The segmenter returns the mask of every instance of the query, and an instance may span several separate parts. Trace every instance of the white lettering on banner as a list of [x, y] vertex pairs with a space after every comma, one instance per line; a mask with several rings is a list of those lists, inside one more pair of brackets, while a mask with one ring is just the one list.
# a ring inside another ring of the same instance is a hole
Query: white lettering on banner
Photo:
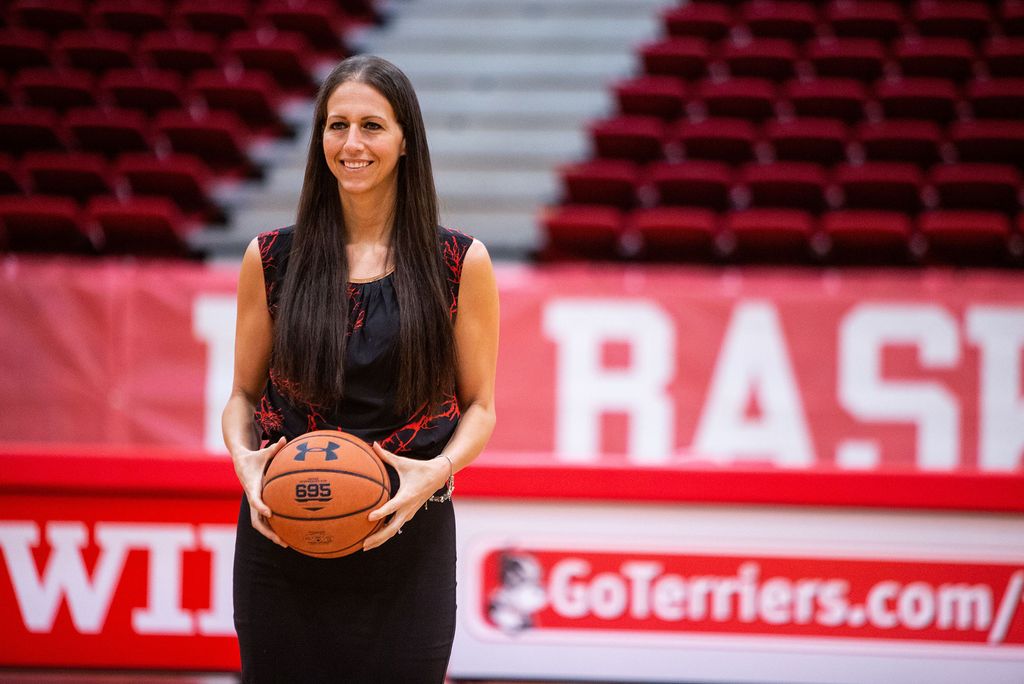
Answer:
[[99, 552], [92, 579], [86, 569], [83, 554], [89, 539], [87, 526], [80, 522], [50, 522], [46, 524], [46, 539], [51, 548], [44, 570], [38, 572], [32, 550], [40, 545], [40, 529], [35, 522], [0, 522], [0, 545], [24, 624], [31, 633], [51, 633], [62, 600], [66, 600], [73, 625], [78, 632], [88, 634], [101, 633], [130, 549], [147, 551], [147, 606], [132, 610], [132, 629], [139, 634], [191, 635], [196, 633], [219, 636], [233, 636], [231, 571], [235, 528], [230, 525], [201, 525], [198, 532], [199, 547], [211, 553], [211, 607], [194, 618], [193, 612], [182, 607], [183, 553], [196, 549], [197, 534], [194, 525], [182, 524], [97, 522], [94, 537]]
[[82, 556], [82, 548], [88, 544], [88, 530], [82, 522], [54, 522], [47, 525], [46, 538], [52, 549], [41, 577], [37, 571], [31, 550], [40, 544], [39, 526], [32, 522], [0, 523], [0, 543], [24, 624], [30, 632], [51, 632], [62, 598], [66, 598], [72, 622], [76, 630], [85, 634], [95, 634], [101, 631], [128, 552], [127, 546], [112, 539], [101, 549], [92, 581], [88, 576]]
[[1012, 471], [1020, 468], [1024, 454], [1024, 392], [1022, 388], [1022, 352], [1024, 348], [1024, 309], [1009, 307], [979, 306], [967, 310], [966, 326], [969, 339], [980, 349], [979, 426], [978, 463], [981, 470], [992, 471]]
[[[740, 564], [734, 576], [685, 576], [665, 571], [664, 564], [654, 561], [625, 561], [616, 572], [606, 571], [591, 575], [592, 565], [584, 559], [570, 556], [552, 564], [547, 585], [549, 604], [557, 615], [576, 620], [592, 617], [613, 623], [628, 614], [631, 619], [655, 619], [666, 622], [694, 621], [761, 623], [768, 625], [815, 624], [830, 627], [871, 627], [882, 629], [985, 631], [993, 624], [993, 589], [985, 584], [944, 583], [937, 586], [923, 581], [903, 583], [891, 580], [878, 581], [868, 589], [862, 606], [850, 601], [850, 581], [843, 579], [772, 577], [761, 580], [761, 565], [751, 560]], [[1002, 631], [1011, 623], [1024, 583], [1024, 571], [1017, 571], [1011, 579], [1011, 588], [1007, 590]]]
[[[839, 346], [839, 400], [842, 407], [859, 420], [886, 422], [913, 422], [917, 428], [917, 466], [923, 470], [952, 470], [959, 464], [960, 409], [954, 394], [937, 382], [883, 379], [882, 351], [889, 344], [913, 344], [918, 347], [921, 364], [928, 368], [951, 368], [961, 361], [957, 323], [947, 311], [935, 305], [887, 305], [866, 304], [855, 307], [841, 322]], [[853, 459], [858, 467], [864, 466], [866, 449], [874, 449], [873, 460], [876, 465], [880, 458], [877, 443], [856, 440], [850, 443], [856, 455]], [[836, 461], [841, 467], [845, 464], [845, 441], [837, 446]]]
[[193, 334], [207, 345], [206, 379], [204, 395], [204, 448], [214, 452], [226, 452], [221, 427], [221, 414], [230, 394], [233, 375], [233, 364], [236, 306], [236, 296], [200, 294], [193, 303]]
[[[770, 302], [751, 302], [739, 303], [732, 315], [712, 377], [709, 396], [702, 412], [694, 440], [694, 451], [724, 462], [746, 459], [769, 460], [781, 466], [807, 467], [815, 460], [803, 407], [777, 312]], [[760, 417], [751, 418], [746, 415], [747, 402], [752, 395], [758, 398], [761, 409]]]
[[[667, 314], [653, 302], [646, 300], [559, 298], [549, 302], [543, 313], [543, 332], [557, 344], [556, 449], [564, 459], [574, 461], [593, 461], [599, 456], [600, 418], [603, 413], [624, 412], [629, 415], [628, 452], [635, 463], [662, 463], [670, 457], [674, 442], [674, 401], [667, 388], [674, 371], [675, 331]], [[604, 368], [601, 362], [601, 346], [610, 342], [624, 342], [631, 347], [631, 364], [625, 369]]]
[[199, 525], [198, 535], [201, 547], [212, 554], [210, 587], [211, 605], [209, 610], [198, 612], [198, 630], [200, 634], [212, 636], [231, 636], [235, 634], [233, 619], [233, 605], [232, 598], [235, 527], [227, 525]]
[[95, 536], [98, 545], [103, 548], [113, 545], [136, 549], [144, 549], [149, 552], [148, 575], [148, 604], [145, 609], [136, 608], [132, 612], [132, 625], [137, 634], [190, 634], [194, 632], [191, 612], [184, 610], [181, 604], [182, 572], [182, 551], [194, 549], [195, 541], [192, 526], [187, 524], [173, 524], [125, 525], [114, 523], [96, 523]]

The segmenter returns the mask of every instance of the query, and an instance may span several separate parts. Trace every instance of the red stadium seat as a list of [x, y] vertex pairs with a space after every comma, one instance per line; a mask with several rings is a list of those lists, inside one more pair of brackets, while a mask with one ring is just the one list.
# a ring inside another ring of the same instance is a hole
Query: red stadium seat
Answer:
[[656, 117], [621, 116], [592, 123], [589, 129], [598, 157], [629, 159], [640, 162], [644, 162], [662, 158], [666, 131], [664, 122]]
[[176, 72], [156, 70], [117, 69], [109, 71], [100, 80], [100, 87], [120, 108], [140, 110], [148, 115], [152, 115], [159, 111], [169, 109], [181, 109], [187, 104], [182, 96], [183, 88], [181, 77]]
[[1008, 36], [1024, 36], [1024, 0], [1003, 0], [1001, 10], [1001, 17], [1000, 26], [1004, 34]]
[[913, 10], [913, 17], [918, 31], [921, 35], [959, 37], [975, 41], [983, 37], [988, 33], [991, 20], [989, 9], [984, 2], [967, 2], [955, 0], [917, 0]]
[[565, 188], [565, 196], [568, 203], [579, 204], [611, 205], [629, 209], [636, 204], [640, 172], [639, 166], [634, 162], [623, 159], [597, 159], [562, 167], [560, 174]]
[[24, 194], [27, 188], [27, 185], [20, 167], [10, 155], [0, 153], [0, 195], [17, 195]]
[[149, 154], [124, 154], [115, 161], [115, 173], [126, 181], [133, 196], [162, 196], [171, 199], [185, 213], [207, 221], [218, 221], [223, 219], [222, 213], [211, 201], [208, 195], [211, 179], [210, 171], [201, 160], [192, 156], [175, 154], [159, 157]]
[[621, 113], [628, 115], [655, 116], [668, 120], [675, 119], [683, 114], [686, 97], [686, 88], [679, 79], [667, 76], [643, 76], [618, 82], [614, 88]]
[[770, 164], [748, 164], [740, 170], [738, 178], [745, 200], [742, 205], [758, 207], [772, 207], [802, 209], [816, 214], [825, 208], [826, 173], [821, 166], [808, 162], [797, 162], [783, 161]]
[[0, 69], [8, 73], [13, 73], [25, 68], [50, 66], [51, 62], [47, 36], [41, 32], [15, 27], [0, 27]]
[[256, 19], [267, 21], [279, 30], [293, 32], [303, 35], [313, 49], [334, 56], [342, 56], [345, 51], [342, 35], [346, 27], [345, 15], [338, 11], [338, 3], [331, 0], [265, 0], [256, 11]]
[[708, 72], [707, 64], [709, 48], [707, 42], [699, 38], [685, 37], [671, 37], [664, 40], [646, 44], [639, 49], [645, 72], [651, 75], [671, 76], [688, 80], [694, 80], [705, 76]]
[[867, 210], [843, 210], [828, 212], [823, 215], [820, 223], [829, 262], [848, 264], [904, 264], [910, 261], [911, 254], [909, 248], [912, 231], [911, 219], [906, 213], [895, 211]]
[[881, 43], [877, 40], [861, 38], [820, 38], [807, 43], [806, 54], [818, 77], [836, 77], [857, 79], [863, 81], [874, 81], [882, 75], [886, 56]]
[[266, 73], [226, 70], [209, 70], [195, 73], [189, 83], [190, 90], [200, 96], [211, 110], [221, 110], [233, 112], [246, 124], [250, 131], [258, 131], [276, 135], [284, 134], [288, 130], [278, 113], [277, 89], [272, 79]]
[[833, 0], [826, 8], [824, 14], [827, 22], [830, 26], [834, 35], [842, 37], [869, 38], [887, 42], [900, 34], [904, 19], [902, 7], [897, 3], [866, 0]]
[[983, 52], [986, 65], [990, 75], [994, 77], [1024, 77], [1024, 38], [1005, 36], [995, 36], [986, 42]]
[[644, 259], [676, 261], [693, 260], [704, 262], [714, 258], [717, 227], [717, 218], [714, 212], [708, 209], [672, 206], [641, 209], [633, 212], [626, 218], [626, 234], [638, 236], [640, 244], [637, 256]]
[[1021, 209], [1020, 194], [1022, 183], [1021, 173], [1014, 167], [1008, 165], [973, 163], [962, 163], [958, 164], [937, 165], [930, 171], [929, 180], [937, 192], [940, 207], [948, 209], [988, 209], [1000, 211], [1009, 214], [1015, 214]]
[[136, 36], [149, 32], [167, 30], [169, 27], [162, 3], [145, 0], [98, 0], [93, 3], [91, 12], [98, 24], [112, 30], [120, 31]]
[[1016, 120], [976, 120], [976, 121], [956, 121], [948, 128], [948, 135], [956, 149], [961, 161], [1004, 163], [1020, 166], [1024, 165], [1024, 121]]
[[735, 117], [759, 121], [773, 116], [776, 94], [772, 82], [763, 79], [738, 77], [721, 81], [709, 80], [702, 81], [697, 87], [696, 95], [702, 102], [709, 116], [718, 117]]
[[721, 162], [692, 160], [680, 163], [656, 163], [651, 165], [648, 170], [650, 180], [657, 192], [660, 204], [704, 207], [719, 210], [726, 210], [730, 204], [730, 188], [732, 184], [732, 173], [728, 165]]
[[764, 37], [785, 38], [802, 42], [814, 35], [818, 19], [813, 3], [800, 1], [777, 1], [755, 0], [742, 5], [740, 14], [742, 23], [746, 25], [751, 34]]
[[719, 242], [726, 250], [731, 260], [794, 263], [806, 262], [812, 257], [811, 242], [814, 230], [813, 218], [807, 212], [794, 209], [777, 209], [755, 208], [726, 214], [724, 221], [724, 239]]
[[784, 92], [796, 115], [804, 117], [831, 118], [840, 119], [848, 123], [859, 121], [865, 116], [864, 105], [867, 98], [865, 86], [857, 80], [836, 78], [820, 78], [807, 80], [793, 80], [786, 83]]
[[81, 203], [95, 195], [113, 194], [114, 190], [108, 165], [104, 157], [91, 153], [61, 152], [34, 152], [26, 154], [21, 162], [35, 194], [70, 197]]
[[790, 78], [794, 75], [797, 52], [790, 40], [779, 38], [755, 38], [751, 40], [735, 41], [725, 41], [721, 48], [721, 55], [728, 68], [731, 75], [735, 77], [755, 77], [781, 81]]
[[57, 70], [49, 68], [32, 68], [21, 70], [13, 80], [13, 89], [21, 94], [23, 101], [32, 106], [50, 109], [61, 113], [73, 107], [93, 106], [97, 104], [93, 75], [89, 72], [77, 70]]
[[749, 120], [733, 118], [714, 118], [695, 122], [683, 121], [678, 124], [672, 136], [681, 143], [687, 159], [707, 159], [724, 161], [733, 164], [752, 160], [754, 156], [754, 147], [756, 139], [756, 132], [753, 124]]
[[211, 33], [222, 38], [234, 32], [246, 30], [249, 26], [250, 4], [247, 0], [179, 0], [172, 9], [172, 14], [179, 24], [186, 26], [193, 31]]
[[88, 217], [100, 226], [103, 234], [102, 251], [108, 254], [130, 254], [144, 256], [186, 257], [190, 255], [186, 237], [197, 226], [186, 222], [173, 203], [166, 199], [153, 197], [128, 199], [123, 201], [113, 197], [99, 197], [90, 201], [87, 207]]
[[928, 119], [945, 123], [955, 118], [958, 96], [955, 84], [945, 79], [927, 78], [897, 78], [880, 80], [875, 89], [875, 95], [881, 106], [885, 117], [890, 118]]
[[84, 29], [86, 25], [86, 14], [84, 0], [15, 0], [4, 10], [5, 14], [14, 19], [20, 26], [30, 29], [42, 31], [51, 35], [56, 35], [68, 30]]
[[195, 117], [186, 111], [165, 111], [157, 115], [153, 126], [168, 139], [173, 150], [178, 153], [190, 154], [200, 158], [216, 173], [250, 175], [256, 172], [245, 151], [246, 140], [244, 124], [231, 112], [214, 111]]
[[225, 51], [239, 60], [246, 69], [266, 72], [273, 77], [279, 87], [289, 93], [310, 94], [315, 90], [311, 75], [310, 57], [311, 49], [302, 35], [271, 30], [262, 30], [236, 33], [227, 38]]
[[205, 33], [183, 30], [149, 33], [139, 41], [139, 53], [152, 67], [179, 72], [186, 75], [200, 69], [214, 68], [218, 65], [220, 46], [216, 37]]
[[566, 205], [545, 210], [542, 214], [541, 221], [546, 240], [545, 253], [548, 257], [614, 258], [619, 255], [621, 237], [623, 233], [623, 216], [621, 211], [615, 208], [604, 206], [580, 205]]
[[765, 123], [765, 136], [771, 141], [776, 159], [791, 161], [807, 161], [827, 165], [838, 163], [846, 158], [846, 147], [848, 135], [847, 127], [843, 122], [833, 119], [798, 118], [785, 120], [771, 120]]
[[933, 164], [940, 160], [940, 150], [941, 130], [936, 122], [928, 121], [902, 120], [882, 120], [884, 121], [862, 123], [858, 129], [858, 138], [867, 159], [875, 161], [894, 161], [911, 162], [923, 167]]
[[0, 198], [0, 239], [4, 250], [17, 252], [83, 253], [96, 254], [93, 237], [86, 229], [77, 203], [70, 198], [34, 196], [30, 197], [6, 196]]
[[68, 31], [63, 33], [54, 40], [54, 50], [69, 66], [98, 73], [111, 69], [132, 67], [134, 63], [132, 38], [121, 32], [102, 29], [91, 29], [80, 31]]
[[975, 54], [970, 42], [962, 38], [930, 37], [906, 37], [896, 41], [892, 51], [898, 63], [903, 76], [918, 76], [953, 79], [959, 81], [972, 77]]
[[1010, 220], [1006, 215], [990, 211], [949, 211], [926, 212], [918, 218], [918, 230], [925, 240], [927, 247], [927, 258], [928, 262], [951, 263], [963, 265], [998, 265], [1008, 259], [1011, 234]]
[[56, 113], [48, 109], [30, 108], [19, 108], [9, 109], [0, 109], [0, 150], [18, 156], [32, 150], [59, 150], [66, 146], [57, 128], [58, 119]]
[[895, 162], [868, 162], [861, 165], [841, 164], [835, 168], [835, 182], [843, 193], [843, 208], [888, 209], [914, 213], [921, 209], [921, 198], [922, 172], [914, 164]]
[[728, 34], [734, 22], [731, 9], [724, 5], [698, 2], [691, 2], [681, 6], [670, 7], [662, 13], [662, 20], [669, 36], [692, 37], [715, 41], [722, 39]]
[[64, 125], [80, 150], [97, 152], [110, 157], [126, 152], [148, 151], [152, 146], [148, 123], [144, 115], [137, 111], [113, 109], [75, 109], [68, 112], [64, 119]]
[[1006, 118], [1024, 118], [1024, 78], [999, 78], [988, 80], [973, 80], [967, 86], [967, 98], [970, 102], [974, 117], [999, 119]]

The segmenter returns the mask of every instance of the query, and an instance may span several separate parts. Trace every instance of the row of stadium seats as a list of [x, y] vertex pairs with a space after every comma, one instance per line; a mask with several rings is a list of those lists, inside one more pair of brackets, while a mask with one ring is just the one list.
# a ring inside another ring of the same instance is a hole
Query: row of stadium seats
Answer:
[[[87, 71], [100, 75], [114, 69], [166, 70], [187, 76], [197, 71], [222, 67], [235, 71], [242, 69], [264, 72], [273, 78], [277, 88], [290, 94], [307, 95], [315, 88], [310, 73], [316, 54], [303, 34], [271, 29], [235, 32], [220, 40], [216, 35], [184, 30], [148, 34], [137, 41], [128, 34], [107, 30], [70, 31], [50, 41], [44, 34], [19, 28], [0, 29], [0, 63], [8, 74], [12, 75], [25, 68], [67, 68]], [[332, 57], [343, 57], [344, 53], [339, 40]]]
[[376, 16], [372, 0], [200, 0], [177, 0], [169, 3], [140, 0], [15, 0], [4, 3], [3, 24], [36, 30], [52, 36], [63, 32], [88, 29], [107, 29], [137, 36], [150, 33], [175, 29], [186, 29], [222, 37], [234, 31], [270, 27], [303, 33], [317, 49], [335, 50], [337, 36], [353, 23], [374, 21]]
[[807, 116], [836, 119], [849, 123], [887, 118], [929, 120], [946, 123], [954, 119], [1007, 118], [1013, 112], [1024, 111], [1024, 65], [1021, 76], [973, 80], [961, 86], [950, 80], [939, 78], [886, 78], [869, 85], [851, 79], [833, 78], [793, 79], [778, 85], [764, 79], [749, 77], [706, 79], [689, 84], [671, 76], [640, 76], [619, 81], [613, 86], [620, 111], [626, 114], [657, 116], [667, 120], [721, 113], [759, 120], [773, 116]]
[[[857, 128], [853, 135], [841, 122], [813, 119], [771, 120], [759, 130], [751, 118], [740, 118], [732, 111], [723, 116], [694, 121], [682, 120], [677, 123], [667, 123], [657, 117], [628, 115], [592, 122], [589, 127], [595, 154], [599, 158], [632, 160], [642, 162], [663, 159], [715, 159], [735, 164], [756, 159], [790, 159], [832, 164], [848, 159], [902, 160], [927, 165], [939, 159], [1024, 165], [1024, 120], [989, 120], [957, 121], [942, 129], [936, 123], [915, 121], [872, 123]], [[846, 143], [857, 143], [851, 151]]]
[[932, 211], [913, 218], [902, 212], [858, 210], [828, 212], [817, 218], [808, 212], [792, 209], [753, 209], [721, 213], [701, 207], [654, 207], [627, 212], [609, 206], [569, 205], [547, 209], [541, 219], [547, 241], [538, 255], [545, 260], [605, 260], [692, 261], [708, 263], [786, 263], [790, 264], [879, 265], [947, 264], [1020, 267], [1024, 261], [1024, 214], [1013, 217], [990, 211]]
[[19, 161], [0, 154], [0, 195], [36, 195], [68, 197], [82, 204], [95, 196], [160, 196], [171, 200], [186, 217], [204, 222], [217, 222], [223, 218], [219, 208], [208, 198], [213, 176], [208, 168], [198, 157], [182, 154], [171, 154], [161, 158], [149, 153], [125, 153], [111, 162], [99, 154], [76, 152], [30, 152]]
[[169, 151], [198, 156], [216, 173], [222, 175], [258, 175], [258, 170], [248, 156], [247, 147], [250, 137], [241, 118], [232, 112], [171, 110], [159, 112], [151, 122], [139, 111], [115, 109], [73, 109], [62, 117], [48, 109], [21, 108], [17, 109], [0, 109], [0, 143], [5, 150], [17, 156], [33, 151], [57, 151], [64, 150], [96, 153], [111, 158], [130, 152], [147, 152], [159, 154]]
[[869, 82], [885, 76], [934, 77], [963, 81], [974, 77], [1020, 75], [1021, 68], [1019, 64], [1024, 38], [1000, 36], [989, 40], [977, 50], [967, 39], [935, 37], [906, 37], [893, 41], [890, 47], [878, 40], [862, 38], [816, 38], [802, 46], [782, 38], [726, 39], [713, 43], [700, 38], [670, 36], [645, 45], [639, 51], [647, 74], [673, 76], [689, 81], [710, 76], [752, 76], [781, 81], [797, 76], [840, 77]]
[[170, 200], [160, 197], [136, 197], [121, 199], [111, 196], [93, 197], [83, 208], [71, 198], [38, 196], [28, 197], [0, 196], [0, 251], [94, 255], [127, 255], [185, 258], [193, 256], [187, 245], [187, 235], [200, 227], [187, 219]]
[[817, 35], [831, 35], [843, 37], [861, 37], [887, 40], [910, 33], [926, 36], [954, 36], [978, 40], [990, 34], [1024, 35], [1024, 4], [1019, 0], [1006, 0], [987, 2], [955, 0], [918, 0], [911, 2], [868, 0], [833, 0], [826, 3], [796, 0], [781, 2], [709, 2], [703, 0], [665, 9], [662, 16], [668, 35], [701, 37], [716, 40], [732, 33], [743, 33], [764, 37], [783, 37], [803, 41]]
[[927, 209], [945, 208], [989, 210], [1013, 215], [1021, 210], [1024, 187], [1020, 171], [1013, 166], [996, 164], [937, 164], [925, 172], [911, 164], [888, 162], [839, 165], [830, 171], [814, 163], [785, 161], [766, 164], [752, 163], [736, 168], [714, 161], [656, 162], [643, 166], [627, 160], [593, 160], [563, 167], [561, 171], [566, 202], [572, 204], [600, 204], [625, 208], [661, 205], [696, 206], [720, 210], [753, 207], [788, 207], [819, 213], [829, 208], [869, 208], [899, 210], [911, 214]]
[[266, 73], [209, 69], [197, 71], [187, 79], [172, 71], [156, 70], [114, 69], [96, 79], [90, 72], [73, 69], [28, 68], [21, 70], [7, 85], [0, 76], [0, 84], [3, 88], [0, 104], [51, 109], [60, 114], [74, 108], [117, 108], [137, 110], [151, 117], [160, 111], [203, 108], [236, 112], [250, 132], [277, 135], [286, 133], [287, 129], [278, 114], [281, 98], [274, 82]]

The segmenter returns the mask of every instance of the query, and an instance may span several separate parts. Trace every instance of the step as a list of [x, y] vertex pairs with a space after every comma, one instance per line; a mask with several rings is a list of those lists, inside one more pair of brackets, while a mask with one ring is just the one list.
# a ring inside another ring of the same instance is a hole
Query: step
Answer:
[[401, 19], [429, 19], [441, 17], [463, 17], [472, 15], [480, 18], [499, 19], [522, 17], [540, 18], [551, 17], [592, 18], [630, 18], [640, 15], [655, 16], [662, 7], [677, 4], [675, 0], [559, 0], [525, 0], [516, 2], [504, 0], [418, 0], [402, 5], [399, 15]]

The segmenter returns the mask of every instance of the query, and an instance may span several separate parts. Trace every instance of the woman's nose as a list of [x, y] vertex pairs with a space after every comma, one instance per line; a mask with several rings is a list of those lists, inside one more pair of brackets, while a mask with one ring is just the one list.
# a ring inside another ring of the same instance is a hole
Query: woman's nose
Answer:
[[361, 150], [363, 146], [361, 140], [360, 133], [356, 127], [350, 127], [345, 139], [344, 148], [347, 151], [356, 151]]

